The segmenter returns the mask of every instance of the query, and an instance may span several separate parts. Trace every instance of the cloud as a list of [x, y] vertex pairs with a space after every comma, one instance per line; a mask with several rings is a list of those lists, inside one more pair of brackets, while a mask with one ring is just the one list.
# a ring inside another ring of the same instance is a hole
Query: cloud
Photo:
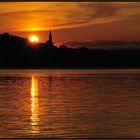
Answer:
[[116, 22], [123, 20], [130, 19], [133, 17], [139, 18], [140, 16], [140, 4], [138, 3], [126, 3], [120, 2], [98, 3], [88, 2], [84, 3], [76, 2], [67, 2], [53, 3], [45, 2], [47, 3], [41, 2], [37, 2], [29, 3], [24, 2], [20, 3], [2, 3], [0, 6], [1, 11], [0, 12], [0, 24], [1, 28], [0, 31], [42, 31], [52, 29], [76, 28], [90, 25], [107, 23]]

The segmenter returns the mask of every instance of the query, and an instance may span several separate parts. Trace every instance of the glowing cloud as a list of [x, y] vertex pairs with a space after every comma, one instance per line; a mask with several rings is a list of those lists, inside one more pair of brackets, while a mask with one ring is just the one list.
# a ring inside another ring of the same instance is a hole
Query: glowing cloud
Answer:
[[121, 2], [109, 3], [97, 3], [89, 2], [83, 3], [73, 2], [58, 2], [60, 3], [52, 2], [38, 2], [26, 3], [27, 2], [16, 3], [18, 2], [12, 3], [5, 2], [0, 4], [0, 25], [1, 27], [0, 32], [7, 31], [42, 31], [50, 29], [57, 29], [72, 28], [76, 28], [84, 26], [86, 26], [94, 24], [100, 24], [114, 22], [127, 19], [134, 16], [140, 16], [140, 3], [125, 3]]

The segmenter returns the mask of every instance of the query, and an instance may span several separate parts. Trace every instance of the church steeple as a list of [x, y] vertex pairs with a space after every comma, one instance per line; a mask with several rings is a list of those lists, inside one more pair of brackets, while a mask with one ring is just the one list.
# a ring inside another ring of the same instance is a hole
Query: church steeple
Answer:
[[49, 36], [49, 41], [53, 42], [52, 41], [52, 34], [50, 29]]
[[52, 34], [51, 30], [50, 30], [48, 38], [49, 39], [45, 42], [46, 46], [51, 47], [55, 46], [53, 44]]
[[49, 38], [50, 46], [53, 46], [52, 36], [51, 29], [49, 33]]

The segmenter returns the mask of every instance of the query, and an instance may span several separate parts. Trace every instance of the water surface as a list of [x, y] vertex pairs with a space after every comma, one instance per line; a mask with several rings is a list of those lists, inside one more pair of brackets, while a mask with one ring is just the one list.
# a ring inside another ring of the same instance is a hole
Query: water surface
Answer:
[[27, 137], [48, 138], [112, 138], [116, 137], [121, 138], [127, 137], [140, 138], [140, 70], [0, 70], [0, 138], [18, 138], [22, 137], [27, 138]]

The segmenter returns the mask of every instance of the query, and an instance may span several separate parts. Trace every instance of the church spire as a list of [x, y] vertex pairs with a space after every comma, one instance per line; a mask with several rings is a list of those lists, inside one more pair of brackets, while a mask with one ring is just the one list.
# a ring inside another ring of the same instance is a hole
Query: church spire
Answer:
[[51, 29], [49, 33], [48, 39], [45, 43], [45, 45], [49, 47], [53, 47], [54, 45], [53, 46], [52, 34]]
[[52, 41], [52, 34], [50, 29], [49, 37], [49, 41], [53, 42]]
[[53, 46], [52, 35], [51, 31], [50, 29], [49, 36], [49, 41], [51, 46]]

